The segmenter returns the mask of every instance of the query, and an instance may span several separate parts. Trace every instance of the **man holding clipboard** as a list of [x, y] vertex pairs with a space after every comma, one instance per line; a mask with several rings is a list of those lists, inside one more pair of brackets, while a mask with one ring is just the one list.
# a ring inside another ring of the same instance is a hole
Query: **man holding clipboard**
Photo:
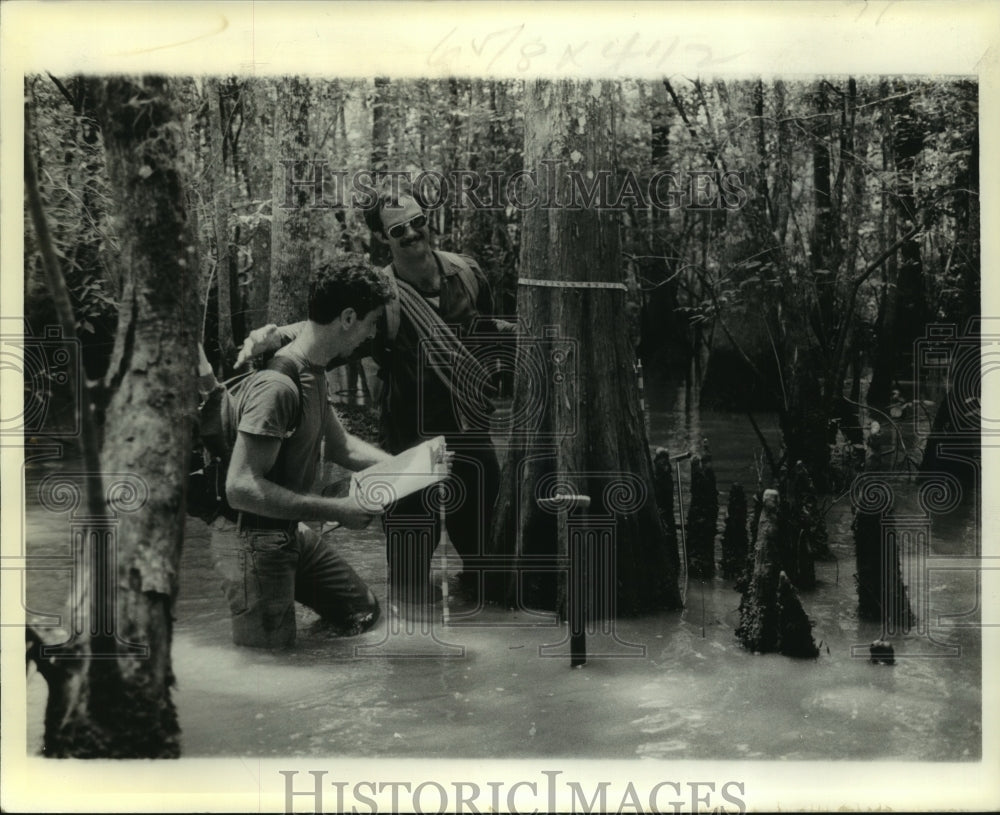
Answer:
[[[488, 374], [469, 349], [468, 340], [478, 335], [514, 337], [515, 324], [492, 318], [493, 302], [488, 282], [477, 263], [467, 256], [432, 250], [427, 217], [416, 192], [402, 189], [378, 194], [363, 215], [375, 238], [388, 244], [393, 259], [386, 273], [395, 287], [397, 298], [388, 304], [372, 344], [359, 350], [352, 358], [370, 355], [379, 366], [381, 442], [394, 455], [431, 438], [443, 435], [452, 458], [450, 487], [455, 498], [444, 521], [450, 541], [463, 559], [482, 555], [493, 520], [494, 505], [499, 488], [499, 464], [489, 433], [492, 389]], [[437, 595], [428, 585], [431, 559], [443, 525], [438, 513], [438, 487], [433, 486], [396, 500], [385, 512], [389, 524], [408, 518], [434, 524], [431, 542], [388, 548], [390, 592], [405, 606], [418, 606]], [[275, 349], [298, 334], [302, 324], [280, 327], [271, 325], [250, 333], [239, 358]], [[482, 586], [479, 574], [467, 568], [460, 578], [464, 591], [475, 598]], [[447, 364], [427, 365], [427, 357], [445, 360]]]

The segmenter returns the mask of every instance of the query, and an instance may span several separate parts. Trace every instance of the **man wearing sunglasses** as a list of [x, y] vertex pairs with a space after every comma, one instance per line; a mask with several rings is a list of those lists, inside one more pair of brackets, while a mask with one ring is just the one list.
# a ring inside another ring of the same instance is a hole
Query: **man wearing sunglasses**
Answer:
[[[451, 469], [451, 500], [445, 523], [450, 541], [465, 561], [484, 553], [499, 488], [499, 465], [489, 433], [492, 389], [487, 372], [476, 357], [490, 356], [489, 344], [513, 339], [515, 324], [493, 317], [493, 297], [485, 274], [471, 257], [432, 249], [428, 220], [417, 191], [404, 188], [394, 195], [383, 191], [362, 214], [375, 239], [387, 243], [393, 260], [388, 269], [397, 287], [397, 304], [388, 307], [372, 344], [354, 356], [370, 355], [379, 366], [382, 447], [395, 454], [436, 435], [444, 435], [453, 458]], [[411, 519], [417, 526], [433, 522], [432, 539], [388, 541], [390, 592], [403, 612], [422, 613], [438, 591], [429, 585], [430, 561], [441, 534], [434, 487], [395, 502], [386, 512], [387, 529]], [[269, 350], [297, 334], [297, 326], [267, 326], [250, 334], [237, 364], [247, 356]], [[482, 576], [467, 565], [460, 577], [463, 592], [473, 600], [481, 598]]]

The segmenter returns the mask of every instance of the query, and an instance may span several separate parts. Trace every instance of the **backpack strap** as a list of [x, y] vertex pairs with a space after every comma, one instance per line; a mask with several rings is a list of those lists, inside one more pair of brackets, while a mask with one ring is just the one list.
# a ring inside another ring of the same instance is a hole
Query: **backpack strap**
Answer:
[[298, 410], [294, 424], [287, 431], [285, 438], [289, 437], [297, 430], [302, 418], [304, 406], [304, 397], [301, 385], [299, 368], [294, 361], [285, 356], [273, 355], [265, 364], [264, 369], [275, 371], [291, 379], [295, 386], [298, 394]]

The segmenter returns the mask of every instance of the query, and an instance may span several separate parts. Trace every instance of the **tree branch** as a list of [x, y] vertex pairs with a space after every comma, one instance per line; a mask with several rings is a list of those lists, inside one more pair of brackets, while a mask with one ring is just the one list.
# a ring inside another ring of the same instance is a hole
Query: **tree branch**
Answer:
[[80, 114], [80, 105], [78, 100], [74, 98], [66, 86], [56, 77], [51, 72], [46, 72], [49, 77], [71, 106], [76, 114]]

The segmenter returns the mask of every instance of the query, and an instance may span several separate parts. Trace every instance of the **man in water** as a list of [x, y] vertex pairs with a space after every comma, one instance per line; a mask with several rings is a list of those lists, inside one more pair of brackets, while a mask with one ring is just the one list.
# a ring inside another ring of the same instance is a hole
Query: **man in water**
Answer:
[[[432, 249], [427, 216], [415, 190], [380, 193], [362, 213], [375, 239], [387, 243], [393, 260], [387, 270], [397, 290], [398, 301], [388, 305], [372, 346], [365, 349], [379, 366], [382, 445], [394, 455], [431, 437], [444, 434], [449, 452], [454, 452], [450, 486], [457, 495], [445, 523], [450, 541], [465, 561], [484, 554], [486, 538], [493, 524], [494, 506], [499, 488], [499, 468], [489, 429], [493, 390], [489, 376], [474, 354], [486, 343], [514, 337], [515, 324], [493, 318], [493, 297], [486, 277], [472, 257]], [[440, 536], [440, 521], [435, 511], [437, 486], [394, 502], [386, 511], [387, 524], [403, 518], [420, 518], [433, 525], [433, 537], [403, 546], [388, 540], [389, 588], [402, 604], [420, 606], [433, 599], [434, 589], [428, 586], [431, 558]], [[237, 363], [297, 335], [300, 325], [282, 327], [268, 326], [251, 333]], [[482, 580], [477, 568], [467, 565], [459, 580], [464, 591], [473, 598], [481, 598]], [[448, 360], [449, 364], [428, 363], [429, 357]]]
[[221, 516], [212, 524], [212, 547], [231, 609], [233, 637], [237, 645], [273, 648], [293, 645], [296, 633], [294, 601], [310, 606], [341, 635], [359, 634], [376, 624], [380, 611], [375, 595], [335, 550], [331, 541], [321, 538], [301, 521], [333, 521], [352, 529], [367, 527], [373, 516], [371, 507], [362, 507], [355, 498], [324, 497], [311, 492], [320, 456], [321, 440], [326, 439], [326, 457], [349, 469], [359, 470], [390, 457], [384, 452], [346, 432], [327, 400], [325, 368], [331, 359], [349, 354], [372, 337], [392, 292], [382, 275], [360, 259], [318, 269], [310, 284], [309, 317], [294, 340], [277, 352], [297, 370], [298, 382], [273, 367], [256, 372], [233, 393], [231, 422], [238, 432], [227, 473], [226, 494], [230, 506], [240, 514], [236, 523]]

